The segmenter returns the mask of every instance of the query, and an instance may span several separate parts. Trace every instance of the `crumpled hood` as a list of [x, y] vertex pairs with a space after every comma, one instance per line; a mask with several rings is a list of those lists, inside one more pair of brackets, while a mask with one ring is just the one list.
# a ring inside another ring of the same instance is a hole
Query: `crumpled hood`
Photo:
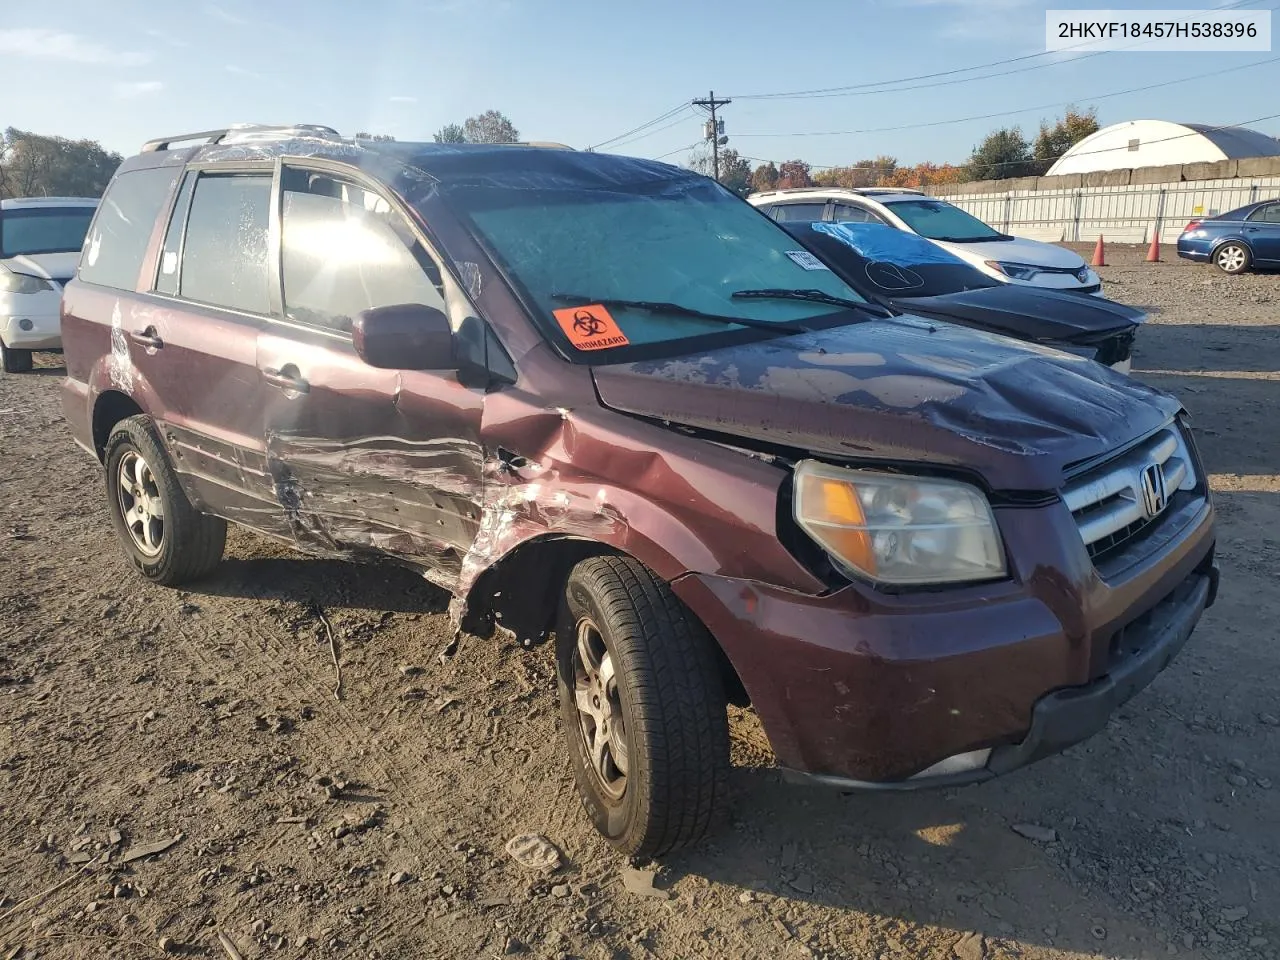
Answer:
[[80, 256], [80, 252], [18, 255], [0, 260], [3, 265], [14, 272], [50, 280], [65, 281], [74, 275]]
[[963, 258], [1031, 264], [1046, 267], [1079, 269], [1085, 266], [1083, 259], [1071, 250], [1056, 245], [1028, 239], [1015, 237], [1008, 240], [976, 242], [957, 242], [934, 240], [941, 247]]
[[1169, 421], [1181, 407], [1174, 398], [1091, 362], [1047, 348], [949, 324], [899, 317], [736, 346], [670, 359], [597, 367], [592, 370], [600, 398], [609, 408], [748, 439], [838, 457], [962, 467], [978, 472], [996, 490], [1043, 491], [1060, 488], [1067, 465], [1102, 454]]
[[929, 297], [899, 297], [892, 302], [900, 309], [912, 313], [970, 324], [1018, 337], [1040, 341], [1075, 342], [1094, 342], [1098, 334], [1125, 330], [1144, 321], [1146, 314], [1141, 310], [1101, 298], [1014, 285], [1001, 285]]

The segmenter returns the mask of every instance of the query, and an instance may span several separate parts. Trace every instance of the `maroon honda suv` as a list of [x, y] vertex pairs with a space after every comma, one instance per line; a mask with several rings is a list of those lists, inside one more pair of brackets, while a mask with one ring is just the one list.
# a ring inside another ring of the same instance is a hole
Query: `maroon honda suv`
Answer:
[[229, 520], [316, 554], [403, 562], [451, 593], [458, 628], [535, 645], [554, 636], [564, 733], [581, 798], [600, 831], [624, 853], [658, 855], [698, 839], [724, 804], [729, 757], [726, 703], [751, 704], [789, 775], [850, 790], [898, 790], [974, 782], [1005, 773], [1088, 737], [1173, 659], [1216, 594], [1214, 511], [1185, 415], [1176, 400], [1084, 358], [873, 306], [769, 219], [709, 179], [659, 163], [553, 147], [347, 141], [325, 127], [247, 127], [154, 141], [123, 165], [109, 187], [62, 305], [66, 415], [76, 440], [103, 464], [111, 516], [125, 552], [143, 576], [167, 586], [216, 575]]

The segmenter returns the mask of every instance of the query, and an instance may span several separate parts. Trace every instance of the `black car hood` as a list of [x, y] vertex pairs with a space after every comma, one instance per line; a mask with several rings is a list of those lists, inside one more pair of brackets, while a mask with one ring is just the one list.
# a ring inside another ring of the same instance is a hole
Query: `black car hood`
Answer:
[[1087, 344], [1095, 342], [1100, 336], [1128, 329], [1145, 321], [1146, 314], [1141, 310], [1093, 296], [1044, 290], [1028, 290], [1011, 284], [920, 298], [894, 298], [889, 304], [908, 313], [948, 320], [1034, 341]]
[[898, 317], [745, 344], [669, 359], [595, 367], [593, 373], [603, 405], [620, 411], [821, 455], [896, 463], [925, 463], [977, 471], [994, 490], [1046, 491], [1061, 487], [1067, 466], [1103, 454], [1168, 422], [1181, 409], [1174, 398], [1089, 361], [997, 335], [912, 317]]

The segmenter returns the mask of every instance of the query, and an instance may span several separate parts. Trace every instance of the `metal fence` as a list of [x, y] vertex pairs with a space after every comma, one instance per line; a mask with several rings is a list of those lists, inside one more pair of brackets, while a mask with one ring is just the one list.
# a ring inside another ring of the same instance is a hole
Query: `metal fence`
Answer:
[[1172, 240], [1191, 218], [1215, 215], [1257, 201], [1280, 196], [1280, 176], [1122, 186], [946, 195], [947, 199], [1005, 233], [1047, 241], [1092, 242], [1100, 235], [1118, 242], [1148, 242], [1156, 229], [1164, 240]]

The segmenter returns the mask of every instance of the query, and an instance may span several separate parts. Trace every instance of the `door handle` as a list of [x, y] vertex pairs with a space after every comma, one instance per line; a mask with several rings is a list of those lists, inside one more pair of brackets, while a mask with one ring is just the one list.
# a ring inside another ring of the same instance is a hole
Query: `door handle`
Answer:
[[148, 326], [144, 330], [131, 332], [129, 336], [133, 342], [148, 349], [157, 350], [163, 347], [163, 341], [158, 335], [154, 326]]
[[290, 364], [280, 369], [267, 368], [262, 371], [263, 378], [266, 382], [283, 390], [299, 393], [309, 393], [309, 383], [298, 374], [296, 368]]

